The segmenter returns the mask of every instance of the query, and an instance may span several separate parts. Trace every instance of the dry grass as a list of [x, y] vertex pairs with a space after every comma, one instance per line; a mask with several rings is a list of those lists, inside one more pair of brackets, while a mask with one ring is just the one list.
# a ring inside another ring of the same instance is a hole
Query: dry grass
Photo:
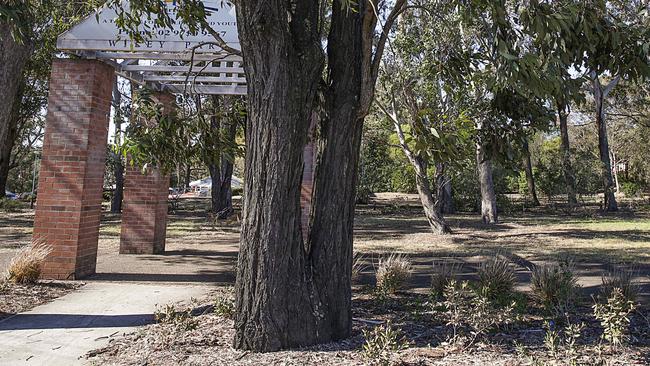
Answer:
[[365, 263], [364, 265], [365, 258], [362, 254], [358, 253], [354, 254], [353, 262], [351, 271], [351, 275], [352, 281], [357, 281], [359, 278], [361, 273], [365, 268]]
[[441, 296], [445, 288], [452, 280], [456, 280], [458, 275], [462, 269], [462, 263], [453, 261], [444, 261], [435, 261], [432, 263], [433, 273], [431, 277], [431, 293], [436, 296]]
[[479, 267], [477, 273], [479, 287], [486, 291], [486, 295], [492, 299], [506, 297], [513, 292], [516, 282], [515, 272], [509, 261], [497, 255], [491, 257], [486, 261], [482, 262]]
[[392, 294], [404, 287], [411, 276], [412, 270], [412, 265], [407, 256], [400, 254], [392, 254], [387, 257], [381, 258], [378, 265], [376, 275], [377, 283], [377, 287], [387, 294]]
[[538, 303], [549, 311], [561, 313], [565, 311], [573, 305], [575, 300], [578, 295], [578, 285], [573, 262], [566, 260], [556, 264], [548, 264], [538, 265], [533, 268], [531, 278], [533, 294]]
[[638, 273], [638, 269], [632, 264], [629, 268], [618, 267], [613, 270], [606, 273], [602, 276], [602, 281], [601, 294], [606, 298], [610, 298], [615, 288], [620, 289], [624, 298], [629, 301], [635, 302], [637, 298], [639, 290], [639, 284], [634, 278]]
[[21, 284], [33, 284], [37, 282], [40, 276], [43, 264], [46, 258], [52, 252], [52, 247], [45, 244], [44, 240], [33, 240], [31, 245], [23, 248], [13, 257], [8, 267], [6, 277], [8, 281]]

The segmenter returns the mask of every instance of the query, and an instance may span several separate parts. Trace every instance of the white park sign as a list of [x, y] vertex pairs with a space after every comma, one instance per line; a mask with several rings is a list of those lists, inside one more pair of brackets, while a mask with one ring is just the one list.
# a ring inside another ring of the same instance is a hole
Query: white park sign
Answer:
[[[137, 43], [132, 41], [126, 33], [116, 25], [117, 13], [113, 8], [103, 8], [97, 13], [89, 16], [73, 28], [59, 36], [57, 46], [60, 50], [113, 51], [163, 52], [170, 53], [187, 52], [198, 45], [206, 44], [200, 48], [196, 48], [196, 52], [210, 52], [221, 51], [220, 47], [208, 42], [214, 42], [214, 38], [205, 30], [195, 34], [190, 34], [180, 21], [176, 20], [175, 13], [175, 1], [168, 0], [168, 13], [175, 24], [173, 28], [154, 28], [155, 15], [149, 19], [143, 19], [140, 29], [146, 42]], [[217, 0], [206, 0], [202, 2], [208, 15], [207, 20], [211, 28], [215, 30], [230, 48], [240, 49], [237, 28], [237, 23], [234, 6], [228, 2]], [[124, 9], [128, 12], [128, 1], [124, 1]]]
[[[155, 28], [155, 15], [143, 19], [139, 29], [145, 41], [137, 43], [115, 23], [118, 16], [116, 10], [106, 7], [89, 16], [68, 31], [60, 35], [57, 41], [57, 49], [84, 57], [100, 59], [114, 66], [118, 74], [140, 84], [146, 84], [157, 89], [166, 90], [177, 93], [246, 95], [246, 83], [241, 56], [230, 54], [217, 45], [213, 36], [208, 31], [202, 31], [198, 34], [190, 34], [182, 22], [176, 19], [176, 7], [175, 0], [166, 0], [168, 13], [175, 25], [171, 28]], [[207, 21], [210, 26], [231, 49], [240, 49], [235, 8], [229, 1], [219, 0], [202, 0], [207, 14]], [[129, 1], [125, 0], [121, 5], [127, 12]]]

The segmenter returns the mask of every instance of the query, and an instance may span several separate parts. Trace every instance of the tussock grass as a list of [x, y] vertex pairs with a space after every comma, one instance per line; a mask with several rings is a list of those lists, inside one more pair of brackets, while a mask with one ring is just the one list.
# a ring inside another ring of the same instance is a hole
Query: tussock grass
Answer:
[[403, 288], [411, 276], [412, 270], [412, 265], [407, 256], [400, 254], [392, 254], [387, 257], [380, 259], [376, 273], [377, 287], [387, 294], [392, 294]]
[[46, 258], [52, 252], [52, 247], [45, 244], [44, 240], [33, 240], [31, 245], [25, 247], [18, 252], [12, 259], [8, 267], [6, 276], [7, 280], [14, 283], [27, 284], [33, 284], [37, 282], [40, 276], [42, 270], [42, 266]]

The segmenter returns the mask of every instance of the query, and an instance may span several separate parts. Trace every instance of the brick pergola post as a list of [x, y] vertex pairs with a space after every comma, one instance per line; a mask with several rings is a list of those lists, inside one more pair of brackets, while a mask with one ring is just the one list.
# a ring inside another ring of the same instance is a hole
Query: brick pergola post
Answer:
[[50, 279], [78, 279], [95, 273], [96, 265], [108, 128], [112, 93], [115, 75], [113, 67], [95, 60], [54, 59], [52, 67], [47, 114], [39, 181], [33, 236], [35, 240], [42, 240], [53, 248], [43, 267], [42, 277]]
[[312, 195], [314, 178], [315, 152], [315, 147], [313, 141], [314, 132], [317, 122], [317, 116], [314, 112], [312, 116], [312, 120], [309, 132], [309, 140], [303, 151], [303, 158], [304, 162], [301, 186], [301, 196], [300, 200], [301, 206], [301, 227], [303, 235], [303, 239], [307, 241], [307, 237], [309, 226], [309, 222], [312, 199]]
[[[165, 250], [169, 188], [170, 176], [163, 174], [156, 168], [148, 168], [144, 173], [140, 167], [127, 164], [125, 175], [123, 207], [120, 246], [120, 254], [162, 254]], [[153, 97], [163, 104], [166, 113], [175, 107], [175, 96], [165, 93], [158, 93]]]

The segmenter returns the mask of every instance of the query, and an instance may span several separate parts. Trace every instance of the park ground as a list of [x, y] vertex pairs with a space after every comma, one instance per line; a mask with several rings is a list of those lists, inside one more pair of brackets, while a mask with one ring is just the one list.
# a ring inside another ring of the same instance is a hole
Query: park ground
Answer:
[[[237, 351], [231, 348], [232, 320], [212, 313], [197, 317], [198, 321], [187, 329], [180, 329], [178, 324], [152, 324], [132, 334], [114, 339], [108, 347], [92, 352], [89, 361], [94, 364], [194, 364], [365, 364], [360, 350], [363, 343], [362, 330], [388, 320], [403, 333], [411, 346], [397, 353], [398, 361], [407, 364], [534, 364], [532, 360], [542, 356], [544, 332], [541, 312], [534, 310], [507, 332], [497, 334], [462, 352], [445, 343], [444, 322], [426, 308], [434, 263], [461, 263], [461, 279], [473, 280], [478, 264], [495, 255], [508, 258], [516, 269], [519, 290], [525, 294], [530, 292], [530, 268], [534, 265], [569, 258], [575, 263], [582, 294], [582, 315], [571, 321], [587, 323], [589, 329], [599, 326], [589, 314], [593, 301], [591, 297], [597, 295], [603, 274], [621, 267], [634, 270], [639, 286], [639, 307], [633, 316], [632, 346], [609, 355], [611, 364], [648, 364], [650, 351], [648, 312], [650, 295], [650, 204], [635, 203], [633, 208], [625, 204], [619, 213], [602, 215], [594, 207], [571, 210], [548, 206], [534, 209], [514, 208], [503, 214], [499, 225], [484, 225], [477, 214], [461, 213], [448, 216], [454, 235], [441, 237], [431, 233], [415, 196], [400, 194], [379, 194], [368, 205], [358, 205], [355, 226], [355, 250], [362, 258], [362, 270], [355, 286], [353, 305], [354, 325], [352, 338], [343, 342], [302, 350], [260, 355]], [[97, 274], [86, 281], [133, 283], [196, 283], [213, 285], [212, 290], [192, 303], [195, 310], [230, 297], [236, 263], [239, 229], [238, 214], [226, 222], [211, 222], [207, 216], [208, 200], [188, 199], [181, 202], [178, 209], [170, 215], [167, 234], [167, 252], [163, 255], [119, 256], [120, 215], [104, 213], [100, 233]], [[54, 298], [76, 290], [78, 284], [67, 282], [44, 282], [33, 288], [11, 287], [0, 292], [0, 318], [23, 311]], [[376, 263], [389, 253], [402, 253], [410, 258], [414, 266], [413, 275], [404, 291], [392, 298], [379, 300], [372, 293]], [[0, 270], [4, 269], [15, 252], [30, 241], [34, 211], [26, 209], [18, 212], [0, 214]], [[586, 332], [580, 341], [585, 353], [593, 353], [599, 333], [595, 330]]]

